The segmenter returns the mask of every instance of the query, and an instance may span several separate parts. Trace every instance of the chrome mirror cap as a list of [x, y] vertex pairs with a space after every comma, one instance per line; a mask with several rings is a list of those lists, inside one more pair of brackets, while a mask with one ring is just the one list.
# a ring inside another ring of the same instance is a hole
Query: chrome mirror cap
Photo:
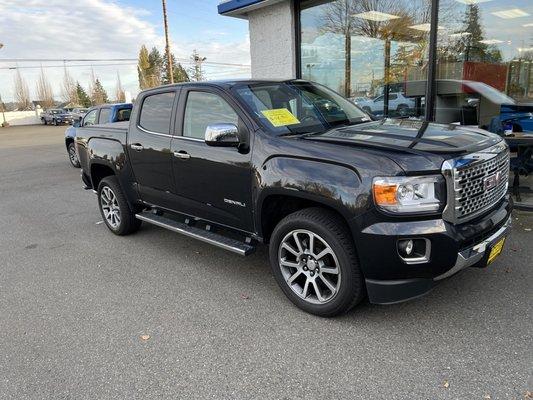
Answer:
[[206, 144], [213, 146], [222, 146], [227, 147], [238, 146], [240, 142], [238, 133], [238, 129], [236, 125], [229, 123], [220, 123], [216, 124], [208, 125], [205, 132], [205, 140]]

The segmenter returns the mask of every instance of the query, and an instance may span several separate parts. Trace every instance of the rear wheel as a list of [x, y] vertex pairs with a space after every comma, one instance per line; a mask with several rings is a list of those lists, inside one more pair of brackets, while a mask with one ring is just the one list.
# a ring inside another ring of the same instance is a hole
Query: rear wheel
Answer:
[[69, 160], [72, 166], [76, 168], [80, 168], [80, 164], [76, 151], [74, 143], [69, 143], [68, 148], [67, 147], [68, 152]]
[[141, 221], [135, 218], [135, 210], [131, 209], [124, 195], [117, 178], [114, 176], [109, 176], [101, 180], [97, 190], [100, 211], [104, 222], [111, 231], [118, 235], [128, 235], [138, 230], [141, 225]]
[[325, 317], [330, 317], [344, 313], [360, 302], [364, 294], [363, 278], [358, 265], [354, 243], [344, 221], [336, 214], [323, 208], [308, 208], [289, 215], [277, 225], [271, 237], [270, 250], [270, 261], [274, 276], [286, 296], [298, 307], [313, 314]]
[[409, 110], [408, 106], [404, 104], [399, 104], [397, 108], [397, 112], [399, 116], [407, 116], [408, 114], [408, 110]]

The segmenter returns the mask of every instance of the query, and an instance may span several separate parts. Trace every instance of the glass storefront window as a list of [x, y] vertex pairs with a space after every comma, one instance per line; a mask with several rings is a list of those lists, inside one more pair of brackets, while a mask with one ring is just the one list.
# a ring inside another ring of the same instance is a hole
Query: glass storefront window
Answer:
[[301, 70], [303, 78], [321, 83], [339, 92], [367, 111], [377, 116], [419, 116], [423, 114], [424, 96], [410, 96], [406, 91], [408, 83], [427, 80], [427, 71], [430, 7], [430, 0], [337, 0], [335, 1], [303, 1], [301, 7]]
[[533, 101], [533, 1], [526, 0], [441, 0], [439, 8], [439, 24], [437, 54], [437, 76], [436, 121], [448, 123], [461, 123], [467, 125], [476, 125], [500, 134], [519, 131], [533, 131], [533, 106], [523, 105]]

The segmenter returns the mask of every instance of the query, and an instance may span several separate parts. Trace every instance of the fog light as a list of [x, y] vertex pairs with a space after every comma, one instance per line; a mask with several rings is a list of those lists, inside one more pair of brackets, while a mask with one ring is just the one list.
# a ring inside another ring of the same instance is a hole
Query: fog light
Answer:
[[400, 240], [398, 244], [398, 247], [401, 255], [410, 256], [412, 253], [414, 246], [413, 240], [409, 239], [407, 240]]
[[420, 263], [429, 261], [430, 251], [430, 240], [423, 238], [415, 238], [411, 239], [404, 239], [398, 240], [397, 246], [398, 254], [405, 262], [410, 263]]

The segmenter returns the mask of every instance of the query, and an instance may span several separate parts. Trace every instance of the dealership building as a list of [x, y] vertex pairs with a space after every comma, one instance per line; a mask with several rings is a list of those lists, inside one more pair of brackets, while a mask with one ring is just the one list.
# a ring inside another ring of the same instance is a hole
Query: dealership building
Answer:
[[[374, 115], [424, 117], [447, 123], [478, 125], [491, 130], [506, 130], [504, 114], [520, 112], [523, 103], [533, 103], [533, 2], [529, 0], [254, 0], [227, 0], [218, 5], [219, 14], [248, 20], [249, 26], [252, 78], [261, 79], [278, 79], [301, 78], [318, 82], [344, 95]], [[531, 130], [525, 124], [522, 130]]]

